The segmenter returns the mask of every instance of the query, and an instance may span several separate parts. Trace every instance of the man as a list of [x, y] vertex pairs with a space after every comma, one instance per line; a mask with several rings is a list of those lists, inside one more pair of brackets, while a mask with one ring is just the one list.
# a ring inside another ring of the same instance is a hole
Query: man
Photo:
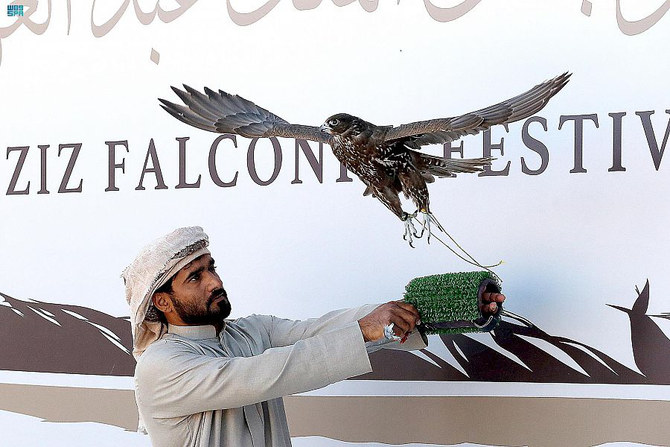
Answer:
[[[426, 340], [414, 329], [420, 316], [413, 306], [397, 301], [379, 305], [331, 312], [318, 319], [295, 322], [261, 314], [235, 320], [224, 320], [230, 315], [231, 306], [208, 247], [208, 237], [199, 226], [178, 229], [147, 246], [123, 272], [127, 299], [130, 304], [134, 349], [137, 364], [135, 376], [137, 402], [140, 416], [155, 446], [290, 446], [291, 442], [281, 396], [312, 390], [371, 371], [368, 352], [381, 348], [418, 349], [426, 346]], [[504, 297], [499, 294], [486, 294], [484, 311], [493, 313]], [[395, 336], [388, 334], [390, 326]]]

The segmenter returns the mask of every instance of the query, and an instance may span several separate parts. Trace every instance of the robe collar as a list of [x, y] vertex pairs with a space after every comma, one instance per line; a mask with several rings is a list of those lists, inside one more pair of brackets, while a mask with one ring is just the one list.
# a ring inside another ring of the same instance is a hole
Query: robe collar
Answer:
[[187, 326], [183, 326], [168, 324], [168, 333], [176, 334], [185, 338], [195, 340], [199, 340], [213, 338], [217, 338], [216, 328], [212, 325]]

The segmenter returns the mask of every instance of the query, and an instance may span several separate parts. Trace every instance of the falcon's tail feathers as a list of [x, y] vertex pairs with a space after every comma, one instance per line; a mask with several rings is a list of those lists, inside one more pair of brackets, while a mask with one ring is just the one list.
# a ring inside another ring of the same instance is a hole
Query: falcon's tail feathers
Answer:
[[458, 159], [437, 157], [425, 154], [420, 154], [421, 165], [420, 170], [429, 172], [431, 174], [440, 177], [451, 177], [458, 173], [470, 173], [481, 172], [485, 167], [490, 166], [494, 158], [490, 157], [467, 159]]

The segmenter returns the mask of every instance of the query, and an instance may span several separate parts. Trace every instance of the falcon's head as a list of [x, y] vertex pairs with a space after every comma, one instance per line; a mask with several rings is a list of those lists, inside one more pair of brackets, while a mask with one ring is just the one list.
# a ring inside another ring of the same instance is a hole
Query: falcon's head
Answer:
[[321, 131], [334, 136], [352, 133], [356, 135], [362, 132], [366, 127], [366, 122], [357, 117], [344, 113], [339, 113], [328, 118], [320, 127]]

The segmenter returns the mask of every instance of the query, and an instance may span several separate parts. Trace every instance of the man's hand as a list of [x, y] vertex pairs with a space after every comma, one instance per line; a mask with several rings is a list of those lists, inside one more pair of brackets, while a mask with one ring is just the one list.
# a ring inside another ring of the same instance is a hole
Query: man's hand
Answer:
[[399, 300], [380, 305], [369, 314], [357, 321], [358, 322], [365, 341], [375, 341], [384, 337], [384, 327], [393, 323], [395, 335], [402, 337], [411, 332], [419, 321], [419, 313], [413, 305]]
[[497, 303], [503, 303], [505, 299], [504, 295], [500, 293], [490, 292], [486, 292], [482, 294], [482, 304], [480, 305], [480, 309], [483, 315], [487, 316], [490, 315], [495, 314], [498, 309]]

